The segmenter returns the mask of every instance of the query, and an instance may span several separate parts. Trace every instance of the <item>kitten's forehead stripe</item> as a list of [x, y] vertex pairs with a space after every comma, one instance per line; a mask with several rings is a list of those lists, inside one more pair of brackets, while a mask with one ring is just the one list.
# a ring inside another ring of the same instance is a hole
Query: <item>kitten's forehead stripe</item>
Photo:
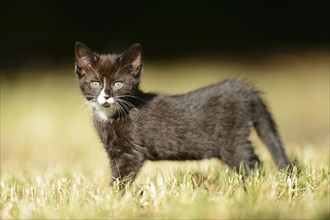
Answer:
[[118, 56], [116, 55], [106, 54], [108, 55], [102, 55], [100, 56], [100, 60], [98, 64], [98, 68], [101, 75], [106, 78], [107, 82], [109, 82], [109, 80], [119, 67], [119, 66], [116, 60], [117, 60]]

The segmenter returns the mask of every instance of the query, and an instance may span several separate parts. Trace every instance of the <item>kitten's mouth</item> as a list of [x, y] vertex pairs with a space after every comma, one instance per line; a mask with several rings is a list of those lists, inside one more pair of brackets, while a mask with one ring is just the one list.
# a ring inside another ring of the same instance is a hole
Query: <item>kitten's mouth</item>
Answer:
[[117, 113], [117, 109], [118, 110], [114, 104], [104, 103], [103, 105], [99, 104], [97, 108], [95, 110], [99, 117], [104, 120], [108, 120], [110, 118], [116, 118]]
[[107, 103], [102, 104], [102, 107], [109, 108], [110, 106], [110, 104], [106, 102]]

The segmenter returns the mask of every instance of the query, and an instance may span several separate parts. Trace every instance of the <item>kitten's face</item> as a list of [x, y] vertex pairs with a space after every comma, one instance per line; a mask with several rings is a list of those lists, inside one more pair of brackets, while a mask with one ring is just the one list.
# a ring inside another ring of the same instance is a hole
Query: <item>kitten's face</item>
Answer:
[[121, 55], [113, 55], [109, 54], [103, 55], [98, 55], [82, 43], [77, 42], [75, 46], [75, 58], [76, 64], [75, 69], [79, 82], [80, 87], [83, 94], [87, 100], [92, 106], [97, 116], [101, 120], [106, 121], [111, 119], [123, 117], [127, 110], [133, 106], [127, 99], [133, 96], [138, 89], [142, 67], [141, 61], [142, 51], [140, 45], [136, 44], [133, 45]]

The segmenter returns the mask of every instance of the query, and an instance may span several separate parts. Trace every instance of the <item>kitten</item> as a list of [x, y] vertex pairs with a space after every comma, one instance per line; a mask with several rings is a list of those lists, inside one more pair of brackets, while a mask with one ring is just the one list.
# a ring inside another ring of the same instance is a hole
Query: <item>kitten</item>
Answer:
[[197, 160], [214, 157], [220, 159], [233, 168], [239, 168], [240, 164], [244, 164], [244, 168], [248, 171], [260, 166], [261, 164], [248, 138], [252, 124], [259, 136], [268, 148], [278, 168], [282, 170], [286, 168], [289, 163], [274, 122], [259, 92], [247, 83], [233, 80], [228, 80], [182, 95], [169, 96], [141, 91], [139, 86], [142, 69], [142, 50], [140, 44], [134, 44], [121, 54], [97, 54], [78, 41], [75, 45], [75, 70], [79, 83], [81, 91], [93, 109], [94, 126], [109, 156], [113, 179], [121, 180], [125, 183], [133, 181], [145, 161], [172, 160]]

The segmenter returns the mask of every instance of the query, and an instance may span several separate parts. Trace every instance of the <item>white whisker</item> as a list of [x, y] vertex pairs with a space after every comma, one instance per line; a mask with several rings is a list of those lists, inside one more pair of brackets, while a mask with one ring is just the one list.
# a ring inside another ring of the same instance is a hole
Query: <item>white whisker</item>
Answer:
[[92, 101], [86, 101], [81, 105], [77, 108], [77, 112], [83, 110], [82, 112], [83, 118], [85, 118], [89, 117], [91, 111], [90, 111], [92, 107], [91, 104], [94, 100], [90, 100]]
[[117, 101], [122, 102], [127, 108], [128, 111], [130, 107], [133, 108], [135, 108], [135, 106], [127, 101], [126, 101], [122, 99], [117, 99]]
[[127, 113], [130, 109], [134, 110], [141, 116], [140, 112], [139, 111], [136, 107], [135, 105], [134, 105], [130, 102], [129, 101], [118, 98], [115, 99], [117, 100], [119, 104], [124, 105], [128, 108], [127, 111]]
[[94, 68], [90, 65], [88, 65], [88, 69], [89, 67], [99, 78], [100, 76]]
[[144, 102], [145, 103], [147, 102], [143, 99], [139, 97], [131, 95], [120, 95], [122, 96], [118, 96], [116, 97], [122, 98], [126, 97], [138, 99]]
[[114, 103], [115, 106], [117, 110], [118, 117], [120, 118], [121, 117], [121, 113], [119, 108], [118, 107], [117, 103]]
[[123, 123], [122, 119], [126, 118], [123, 116], [125, 116], [125, 112], [120, 104], [115, 102], [115, 105], [118, 110], [119, 114], [119, 121], [120, 119], [122, 123]]
[[122, 68], [121, 65], [114, 75], [114, 78], [116, 76], [119, 71], [128, 66], [132, 64], [126, 64], [126, 66], [125, 64]]

